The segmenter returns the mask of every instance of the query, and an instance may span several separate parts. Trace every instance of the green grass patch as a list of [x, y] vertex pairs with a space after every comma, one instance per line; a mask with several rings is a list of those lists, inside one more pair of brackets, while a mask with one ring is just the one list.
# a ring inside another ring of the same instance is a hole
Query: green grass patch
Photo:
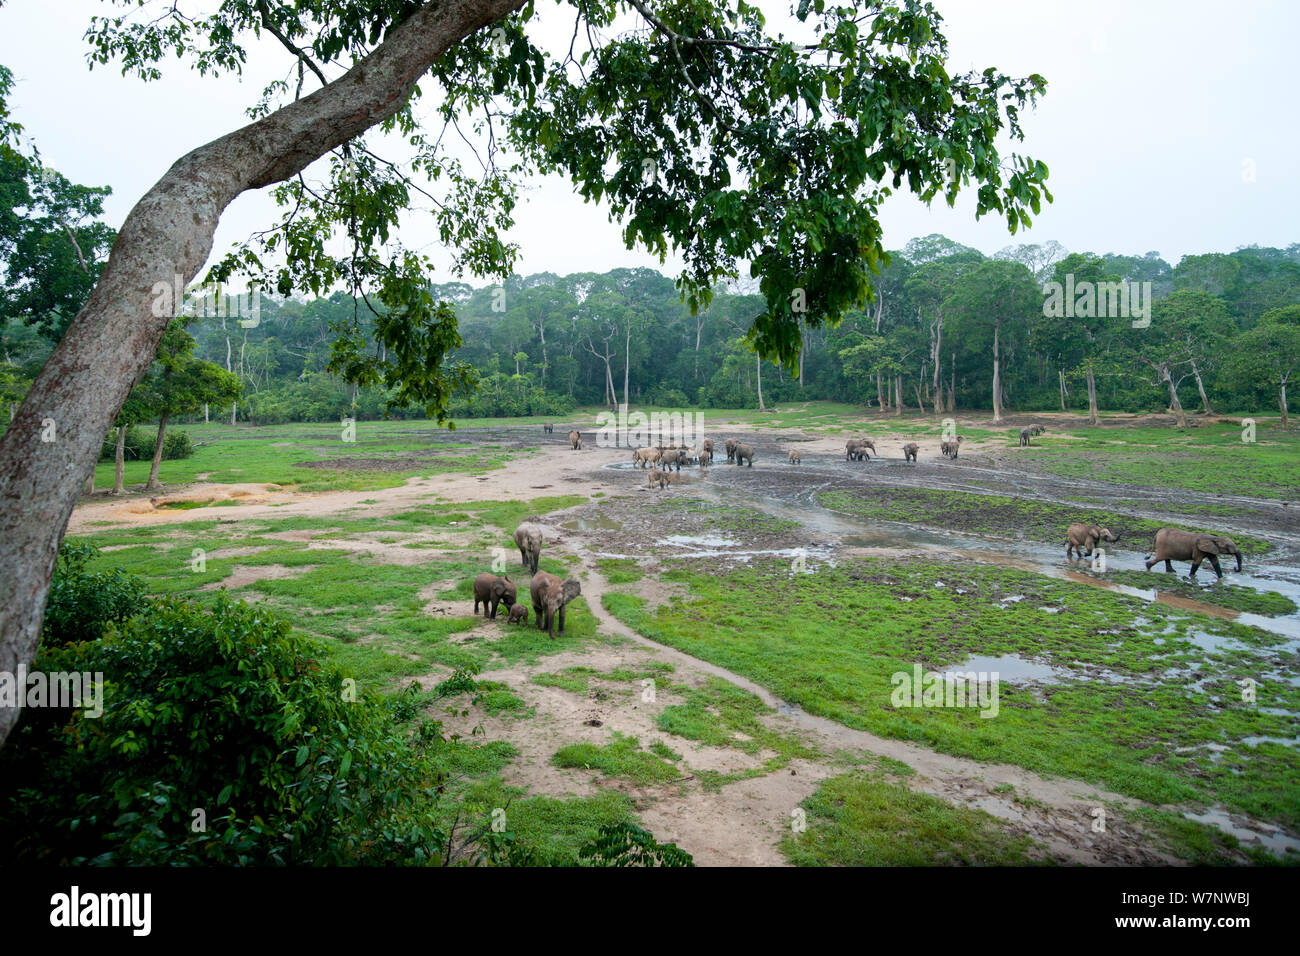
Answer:
[[1035, 862], [1033, 841], [1010, 830], [1003, 822], [984, 811], [957, 806], [932, 795], [916, 792], [876, 774], [853, 773], [828, 779], [801, 804], [807, 814], [806, 830], [785, 836], [780, 847], [792, 863], [803, 866], [903, 866], [1022, 865]]
[[676, 764], [681, 757], [665, 747], [643, 749], [637, 737], [628, 737], [615, 732], [611, 741], [603, 746], [586, 743], [577, 743], [561, 748], [552, 758], [552, 763], [559, 768], [596, 770], [608, 777], [622, 778], [639, 785], [662, 784], [680, 778], [682, 774]]

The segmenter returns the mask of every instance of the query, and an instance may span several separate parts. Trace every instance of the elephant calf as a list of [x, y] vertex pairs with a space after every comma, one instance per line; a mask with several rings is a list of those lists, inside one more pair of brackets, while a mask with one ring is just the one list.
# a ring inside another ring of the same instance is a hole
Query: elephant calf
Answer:
[[666, 472], [662, 471], [656, 468], [650, 470], [648, 477], [648, 487], [654, 488], [657, 484], [661, 491], [665, 486], [670, 483], [670, 475]]
[[918, 458], [919, 446], [917, 443], [908, 443], [903, 446], [903, 450], [905, 461], [916, 462]]
[[734, 450], [734, 456], [735, 464], [739, 466], [748, 461], [748, 467], [752, 467], [754, 455], [754, 451], [752, 447], [746, 444], [737, 444]]
[[541, 527], [528, 521], [518, 526], [514, 534], [514, 540], [520, 551], [524, 566], [529, 568], [531, 573], [536, 574], [541, 551], [544, 544], [544, 535]]
[[1088, 525], [1081, 523], [1073, 523], [1067, 530], [1067, 560], [1074, 560], [1079, 557], [1091, 556], [1096, 545], [1100, 542], [1114, 542], [1119, 539], [1108, 529], [1093, 525]]
[[554, 425], [551, 423], [545, 423], [544, 426], [544, 433], [548, 434], [552, 434], [554, 430]]
[[726, 457], [728, 461], [734, 461], [735, 453], [735, 449], [739, 443], [738, 439], [728, 438], [725, 442]]
[[484, 616], [495, 619], [499, 603], [504, 603], [507, 609], [513, 610], [516, 605], [517, 586], [506, 576], [499, 576], [485, 572], [475, 578], [473, 586], [474, 600], [474, 615], [478, 614], [480, 602], [483, 607]]
[[511, 606], [507, 624], [526, 624], [528, 617], [528, 607], [520, 601]]
[[1154, 554], [1144, 563], [1148, 571], [1154, 564], [1164, 561], [1167, 572], [1173, 572], [1172, 560], [1188, 560], [1192, 561], [1190, 575], [1194, 578], [1203, 560], [1208, 560], [1220, 579], [1223, 575], [1218, 556], [1224, 554], [1235, 556], [1237, 573], [1242, 570], [1242, 555], [1232, 539], [1223, 536], [1186, 531], [1165, 526], [1157, 531], [1154, 538]]
[[941, 442], [941, 453], [946, 457], [954, 459], [958, 456], [959, 446], [964, 437], [959, 436], [952, 440]]
[[580, 431], [574, 430], [569, 432], [569, 439], [571, 446], [571, 450], [582, 450], [582, 437]]
[[801, 464], [801, 459], [800, 452], [795, 449], [790, 449], [788, 455], [789, 464]]
[[701, 464], [705, 463], [706, 457], [708, 463], [712, 463], [714, 455], [714, 443], [712, 439], [705, 439], [703, 442], [703, 453], [701, 456]]
[[581, 594], [580, 584], [576, 579], [562, 580], [557, 576], [544, 572], [538, 572], [533, 575], [530, 586], [530, 590], [535, 620], [539, 629], [546, 630], [550, 637], [554, 638], [554, 625], [558, 617], [558, 631], [563, 635], [565, 618], [565, 606]]

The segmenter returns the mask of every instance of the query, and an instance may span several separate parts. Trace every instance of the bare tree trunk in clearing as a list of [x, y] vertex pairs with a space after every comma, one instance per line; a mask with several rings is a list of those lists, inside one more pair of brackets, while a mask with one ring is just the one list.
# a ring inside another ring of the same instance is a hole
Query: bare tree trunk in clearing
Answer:
[[1062, 412], [1066, 412], [1066, 389], [1064, 371], [1058, 369], [1058, 373], [1060, 396], [1060, 408]]
[[759, 411], [766, 411], [764, 404], [761, 388], [761, 356], [756, 355], [757, 392]]
[[878, 404], [881, 411], [883, 412], [887, 406], [884, 393], [882, 376], [879, 372], [876, 374], [877, 394]]
[[1286, 393], [1289, 376], [1282, 380], [1279, 389], [1279, 403], [1281, 415], [1281, 426], [1286, 429], [1289, 424], [1287, 395]]
[[170, 414], [164, 411], [161, 415], [149, 477], [145, 487], [145, 491], [156, 491], [162, 488], [159, 478], [159, 470], [164, 446], [166, 425]]
[[1191, 368], [1198, 390], [1202, 403], [1204, 412], [1207, 416], [1215, 414], [1211, 406], [1196, 362], [1193, 360], [1191, 363]]
[[1169, 389], [1171, 409], [1175, 415], [1177, 427], [1182, 428], [1187, 428], [1187, 421], [1185, 413], [1178, 396], [1176, 386], [1167, 367], [1161, 370]]
[[993, 420], [995, 424], [1002, 422], [1002, 416], [999, 344], [1000, 336], [1000, 323], [995, 323], [995, 333], [993, 345]]
[[[221, 213], [240, 193], [284, 181], [327, 152], [398, 112], [430, 66], [460, 39], [522, 7], [526, 0], [445, 0], [421, 7], [390, 31], [384, 42], [342, 76], [308, 96], [185, 155], [139, 201], [124, 222], [96, 288], [41, 371], [0, 444], [0, 671], [13, 672], [33, 659], [57, 551], [80, 488], [132, 386], [153, 359], [170, 316], [153, 314], [153, 284], [180, 274], [188, 284], [206, 261]], [[18, 721], [20, 708], [0, 708], [0, 746]], [[41, 419], [51, 417], [59, 424], [58, 441], [41, 442]]]
[[124, 478], [124, 449], [127, 426], [123, 425], [118, 427], [115, 452], [115, 474], [114, 485], [111, 495], [125, 495]]
[[901, 416], [903, 409], [903, 397], [901, 383], [901, 374], [895, 376], [894, 381], [894, 413], [895, 417]]
[[1089, 424], [1095, 426], [1099, 424], [1099, 411], [1096, 393], [1096, 384], [1095, 375], [1091, 367], [1089, 367], [1086, 376], [1089, 405]]

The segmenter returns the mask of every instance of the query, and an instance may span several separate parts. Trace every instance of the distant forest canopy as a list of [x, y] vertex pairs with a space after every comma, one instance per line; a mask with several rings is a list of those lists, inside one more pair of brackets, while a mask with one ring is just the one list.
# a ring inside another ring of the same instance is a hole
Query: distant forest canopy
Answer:
[[[692, 317], [670, 278], [648, 269], [619, 269], [606, 273], [538, 274], [480, 288], [453, 282], [430, 288], [433, 298], [454, 303], [463, 342], [453, 359], [474, 368], [478, 389], [451, 401], [452, 418], [567, 414], [578, 406], [613, 404], [751, 408], [819, 398], [860, 404], [889, 412], [1089, 410], [1158, 411], [1184, 404], [1188, 411], [1255, 411], [1280, 407], [1300, 333], [1300, 245], [1186, 256], [1173, 268], [1157, 255], [1070, 254], [1056, 242], [1010, 246], [991, 257], [937, 234], [913, 240], [893, 255], [876, 282], [876, 301], [832, 329], [807, 329], [796, 368], [759, 361], [745, 342], [753, 317], [764, 308], [763, 298], [741, 286], [720, 291], [707, 309]], [[373, 341], [374, 316], [366, 301], [341, 292], [309, 301], [262, 296], [256, 326], [240, 322], [232, 298], [228, 316], [200, 315], [187, 328], [196, 341], [194, 355], [238, 376], [244, 391], [234, 411], [238, 420], [262, 424], [381, 417], [394, 395], [380, 386], [354, 388], [328, 371], [336, 329], [356, 318], [366, 341]], [[1044, 315], [1045, 284], [1069, 280], [1071, 290], [1112, 282], [1150, 283], [1149, 326], [1135, 316], [1092, 317], [1083, 299], [1065, 315]], [[11, 387], [48, 354], [49, 337], [8, 318], [0, 328]], [[423, 409], [392, 408], [394, 417], [424, 417]], [[209, 416], [230, 420], [228, 405]]]

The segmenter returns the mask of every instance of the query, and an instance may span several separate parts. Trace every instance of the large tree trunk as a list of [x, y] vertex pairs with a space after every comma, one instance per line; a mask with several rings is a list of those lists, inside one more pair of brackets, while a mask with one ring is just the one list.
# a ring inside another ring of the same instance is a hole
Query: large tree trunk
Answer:
[[1060, 399], [1060, 409], [1063, 413], [1067, 411], [1066, 402], [1066, 388], [1064, 370], [1058, 370], [1058, 379]]
[[1211, 406], [1196, 361], [1191, 361], [1191, 368], [1203, 406], [1204, 413], [1208, 415], [1215, 414]]
[[759, 410], [766, 411], [761, 388], [761, 356], [756, 355], [757, 394]]
[[115, 469], [114, 486], [111, 494], [116, 495], [122, 495], [126, 493], [124, 482], [124, 450], [127, 425], [118, 426], [115, 453]]
[[150, 472], [145, 488], [146, 492], [160, 490], [162, 486], [159, 480], [159, 470], [164, 446], [165, 432], [169, 414], [165, 412], [161, 414]]
[[1099, 410], [1096, 391], [1096, 381], [1093, 369], [1089, 366], [1086, 373], [1086, 378], [1089, 407], [1089, 424], [1095, 426], [1099, 425]]
[[1281, 383], [1279, 389], [1279, 404], [1281, 415], [1281, 426], [1286, 429], [1289, 425], [1287, 395], [1286, 393], [1287, 387], [1287, 381], [1284, 379]]
[[876, 375], [877, 395], [879, 408], [883, 412], [887, 406], [884, 391], [882, 375], [878, 372]]
[[899, 374], [894, 376], [894, 413], [895, 417], [901, 416], [903, 409], [903, 397], [901, 383], [902, 376]]
[[999, 345], [1000, 339], [1000, 324], [995, 324], [995, 334], [993, 344], [993, 424], [1002, 422], [1002, 411]]
[[[0, 673], [31, 664], [37, 645], [48, 586], [58, 549], [81, 484], [134, 383], [152, 361], [170, 316], [154, 314], [155, 282], [192, 281], [208, 257], [220, 215], [240, 193], [281, 182], [398, 111], [430, 66], [460, 39], [524, 6], [525, 0], [444, 0], [424, 5], [391, 31], [379, 47], [340, 77], [310, 95], [181, 157], [135, 206], [123, 224], [96, 288], [42, 369], [11, 425], [0, 441]], [[7, 739], [21, 712], [19, 708], [0, 708], [0, 746]], [[49, 417], [58, 423], [59, 441], [41, 442], [42, 419]]]

